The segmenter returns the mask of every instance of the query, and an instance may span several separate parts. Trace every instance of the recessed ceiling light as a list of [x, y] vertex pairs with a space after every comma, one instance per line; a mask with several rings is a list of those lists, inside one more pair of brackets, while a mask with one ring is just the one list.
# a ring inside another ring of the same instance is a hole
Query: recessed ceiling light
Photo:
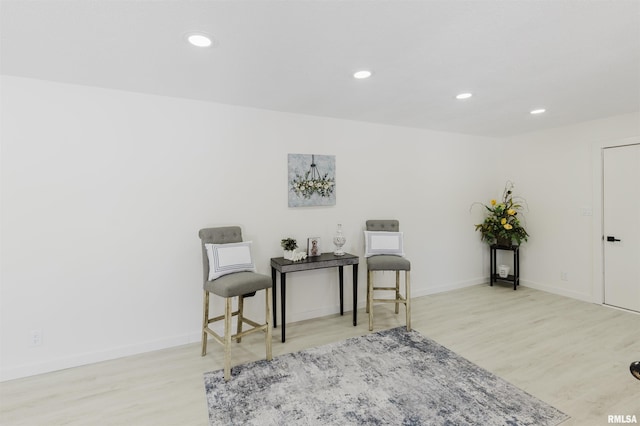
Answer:
[[204, 34], [200, 33], [192, 33], [187, 35], [187, 38], [188, 42], [195, 46], [200, 47], [208, 47], [212, 45], [212, 39], [208, 36]]
[[546, 112], [546, 109], [542, 108], [538, 108], [530, 111], [530, 114], [534, 115], [541, 114]]
[[474, 95], [471, 93], [461, 93], [456, 96], [456, 99], [460, 99], [459, 100], [471, 98]]
[[357, 79], [364, 79], [369, 78], [372, 74], [372, 72], [367, 70], [360, 70], [362, 71], [358, 71], [353, 74], [353, 77]]

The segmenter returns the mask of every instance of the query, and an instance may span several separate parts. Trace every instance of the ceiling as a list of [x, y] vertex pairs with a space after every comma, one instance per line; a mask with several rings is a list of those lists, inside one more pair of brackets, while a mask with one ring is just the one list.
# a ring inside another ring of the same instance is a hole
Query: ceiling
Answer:
[[[0, 70], [2, 74], [304, 114], [485, 136], [504, 137], [640, 110], [640, 0], [514, 0], [336, 1], [324, 0], [254, 1], [132, 0], [0, 1]], [[214, 47], [197, 48], [186, 43], [185, 34], [196, 30], [214, 36]], [[371, 79], [355, 80], [352, 74], [361, 68], [373, 71]], [[454, 99], [459, 92], [472, 92], [474, 97], [463, 101]], [[548, 112], [532, 116], [528, 111], [541, 106]]]

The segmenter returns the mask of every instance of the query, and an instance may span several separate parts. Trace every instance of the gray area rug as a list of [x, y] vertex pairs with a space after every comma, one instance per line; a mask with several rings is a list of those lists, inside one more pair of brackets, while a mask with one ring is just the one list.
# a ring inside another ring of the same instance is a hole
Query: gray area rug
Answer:
[[565, 414], [501, 379], [415, 331], [407, 332], [403, 326], [331, 344], [277, 357], [270, 362], [264, 360], [234, 367], [230, 382], [224, 382], [222, 370], [205, 373], [204, 380], [211, 425], [501, 425], [556, 425], [569, 418]]

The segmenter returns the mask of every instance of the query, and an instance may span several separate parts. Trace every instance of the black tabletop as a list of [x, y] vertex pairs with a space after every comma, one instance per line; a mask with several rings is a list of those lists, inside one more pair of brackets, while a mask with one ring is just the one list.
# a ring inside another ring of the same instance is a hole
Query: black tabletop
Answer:
[[305, 260], [295, 261], [288, 260], [283, 257], [271, 258], [271, 266], [281, 272], [289, 272], [325, 268], [349, 265], [354, 265], [359, 263], [359, 257], [355, 255], [347, 253], [343, 255], [339, 256], [332, 253], [323, 253], [319, 256], [307, 257]]

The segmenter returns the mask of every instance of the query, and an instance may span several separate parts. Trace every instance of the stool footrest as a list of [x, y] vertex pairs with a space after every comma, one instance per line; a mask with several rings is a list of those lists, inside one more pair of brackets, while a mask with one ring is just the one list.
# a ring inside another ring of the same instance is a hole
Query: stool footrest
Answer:
[[[263, 331], [267, 329], [267, 324], [260, 324], [247, 318], [243, 318], [243, 323], [246, 323], [252, 326], [253, 328], [232, 335], [231, 338], [233, 340], [237, 340], [249, 334], [259, 331]], [[213, 330], [208, 327], [206, 327], [203, 331], [210, 335], [219, 343], [225, 345], [224, 338], [217, 333]], [[223, 315], [221, 319], [225, 319]]]
[[407, 304], [406, 303], [406, 299], [403, 297], [401, 297], [397, 299], [374, 299], [371, 301], [376, 302], [397, 303]]

